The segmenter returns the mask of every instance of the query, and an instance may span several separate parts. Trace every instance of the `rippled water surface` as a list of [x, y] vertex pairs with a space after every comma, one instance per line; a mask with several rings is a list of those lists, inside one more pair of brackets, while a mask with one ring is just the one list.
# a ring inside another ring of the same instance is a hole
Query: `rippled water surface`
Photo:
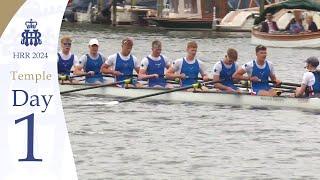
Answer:
[[[118, 99], [113, 97], [70, 95], [62, 96], [62, 100], [77, 168], [79, 179], [208, 179], [320, 179], [320, 113], [308, 112], [295, 109], [253, 109], [245, 107], [217, 106], [213, 103], [209, 104], [180, 103], [170, 102], [140, 101], [112, 106], [103, 105], [102, 103]], [[204, 61], [210, 73], [214, 63], [223, 57], [228, 47], [235, 47], [239, 52], [239, 64], [244, 63], [254, 58], [254, 46], [250, 45], [250, 33], [230, 33], [175, 31], [161, 31], [150, 28], [139, 29], [127, 27], [115, 29], [103, 26], [62, 24], [61, 35], [70, 35], [74, 38], [73, 45], [73, 51], [79, 56], [87, 51], [87, 43], [90, 38], [98, 38], [100, 42], [101, 52], [107, 56], [119, 51], [121, 39], [127, 35], [135, 39], [133, 53], [140, 59], [149, 54], [151, 41], [159, 38], [163, 43], [163, 53], [172, 60], [184, 56], [185, 45], [188, 40], [195, 40], [199, 43], [198, 57]], [[269, 48], [268, 53], [269, 59], [274, 63], [277, 75], [281, 80], [299, 83], [304, 70], [303, 65], [303, 60], [310, 56], [320, 56], [319, 49], [303, 49]]]

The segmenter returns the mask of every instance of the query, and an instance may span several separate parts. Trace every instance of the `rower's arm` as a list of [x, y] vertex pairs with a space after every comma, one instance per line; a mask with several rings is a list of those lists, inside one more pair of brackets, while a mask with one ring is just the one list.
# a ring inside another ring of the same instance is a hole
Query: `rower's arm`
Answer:
[[139, 79], [140, 80], [144, 80], [152, 78], [155, 78], [154, 74], [147, 75], [146, 72], [146, 70], [142, 68], [139, 70], [138, 80]]
[[233, 74], [232, 78], [238, 80], [250, 80], [250, 77], [244, 76], [244, 75], [246, 72], [244, 69], [240, 68]]
[[276, 85], [280, 85], [281, 83], [282, 82], [278, 79], [276, 77], [273, 73], [272, 75], [271, 73], [270, 78], [273, 83], [274, 81]]
[[180, 74], [176, 74], [172, 66], [166, 71], [165, 75], [167, 79], [172, 79], [172, 80], [176, 78], [182, 78], [182, 75]]
[[142, 69], [140, 67], [136, 67], [134, 68], [137, 74], [139, 74]]
[[115, 71], [111, 68], [112, 67], [106, 64], [103, 64], [101, 67], [101, 72], [105, 74], [110, 74], [115, 75], [116, 73], [116, 71]]
[[223, 91], [226, 91], [230, 89], [228, 86], [224, 86], [223, 84], [218, 81], [220, 81], [220, 76], [218, 75], [214, 75], [213, 78], [214, 83], [215, 82], [219, 82], [219, 83], [215, 83], [214, 86], [214, 87]]
[[74, 67], [74, 71], [73, 74], [76, 75], [84, 75], [87, 73], [83, 71], [83, 66], [81, 65], [77, 65]]
[[306, 90], [307, 86], [305, 84], [301, 84], [301, 85], [302, 86], [297, 88], [295, 93], [295, 97], [302, 97], [304, 94]]

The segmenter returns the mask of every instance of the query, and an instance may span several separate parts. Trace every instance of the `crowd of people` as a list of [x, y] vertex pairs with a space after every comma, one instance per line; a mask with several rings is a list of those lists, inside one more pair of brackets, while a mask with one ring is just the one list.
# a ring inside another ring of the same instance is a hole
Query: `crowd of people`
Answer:
[[[316, 24], [313, 20], [313, 16], [307, 16], [306, 19], [307, 26], [306, 30], [305, 27], [303, 25], [303, 20], [301, 11], [297, 10], [293, 11], [294, 18], [291, 19], [289, 23], [284, 30], [287, 32], [294, 33], [300, 33], [317, 32], [318, 30], [318, 28]], [[267, 19], [265, 21], [261, 23], [261, 26], [260, 31], [262, 32], [269, 33], [273, 33], [279, 31], [281, 31], [280, 30], [277, 24], [273, 19], [273, 15], [271, 13], [267, 13], [265, 18]]]
[[[73, 68], [73, 76], [85, 76], [85, 83], [97, 84], [106, 83], [103, 75], [109, 75], [113, 77], [115, 82], [119, 82], [119, 86], [123, 86], [123, 80], [134, 77], [134, 70], [139, 80], [143, 80], [148, 82], [148, 87], [173, 88], [172, 84], [167, 83], [167, 79], [174, 80], [179, 79], [181, 87], [189, 86], [198, 82], [200, 74], [203, 81], [207, 81], [212, 80], [216, 89], [220, 91], [231, 93], [241, 93], [240, 89], [234, 84], [242, 80], [251, 82], [251, 93], [262, 96], [277, 96], [276, 91], [270, 86], [269, 79], [276, 86], [280, 86], [281, 82], [277, 77], [272, 63], [267, 59], [267, 47], [259, 45], [255, 48], [256, 58], [240, 66], [236, 62], [238, 58], [238, 52], [232, 48], [228, 49], [223, 59], [215, 64], [213, 68], [213, 77], [209, 77], [203, 62], [196, 58], [198, 45], [195, 41], [188, 42], [186, 48], [186, 56], [176, 60], [171, 63], [168, 58], [161, 53], [162, 45], [159, 40], [153, 41], [151, 45], [151, 53], [142, 59], [140, 64], [138, 60], [131, 52], [134, 44], [132, 38], [126, 38], [122, 40], [120, 52], [111, 55], [107, 58], [99, 52], [99, 41], [96, 39], [91, 39], [88, 45], [89, 51], [78, 59], [76, 55], [71, 52], [72, 40], [69, 36], [64, 36], [61, 40], [61, 50], [58, 54], [58, 73], [61, 75], [66, 75], [70, 76]], [[303, 79], [301, 85], [293, 95], [297, 97], [311, 97], [315, 96], [320, 97], [320, 72], [316, 70], [319, 65], [319, 60], [315, 57], [311, 57], [306, 60], [306, 66], [307, 72], [303, 75]], [[143, 84], [137, 83], [129, 85], [139, 87]]]

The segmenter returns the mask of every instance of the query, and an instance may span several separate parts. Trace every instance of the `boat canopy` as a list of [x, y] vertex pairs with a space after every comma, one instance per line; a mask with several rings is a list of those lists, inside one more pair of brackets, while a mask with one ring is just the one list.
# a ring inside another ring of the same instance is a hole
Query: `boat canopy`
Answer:
[[320, 13], [320, 4], [311, 0], [290, 0], [275, 4], [266, 8], [258, 18], [256, 18], [255, 23], [256, 26], [258, 24], [265, 20], [265, 17], [267, 13], [271, 13], [274, 14], [282, 9], [301, 9], [313, 11], [319, 11]]

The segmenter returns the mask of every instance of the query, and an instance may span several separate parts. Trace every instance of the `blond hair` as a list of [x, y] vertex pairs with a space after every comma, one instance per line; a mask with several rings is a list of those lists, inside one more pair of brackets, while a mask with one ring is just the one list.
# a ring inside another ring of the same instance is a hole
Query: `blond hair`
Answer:
[[70, 36], [64, 36], [62, 37], [60, 42], [63, 43], [66, 41], [72, 42], [72, 40]]
[[191, 41], [187, 43], [187, 48], [198, 48], [198, 46], [196, 42], [195, 41]]

